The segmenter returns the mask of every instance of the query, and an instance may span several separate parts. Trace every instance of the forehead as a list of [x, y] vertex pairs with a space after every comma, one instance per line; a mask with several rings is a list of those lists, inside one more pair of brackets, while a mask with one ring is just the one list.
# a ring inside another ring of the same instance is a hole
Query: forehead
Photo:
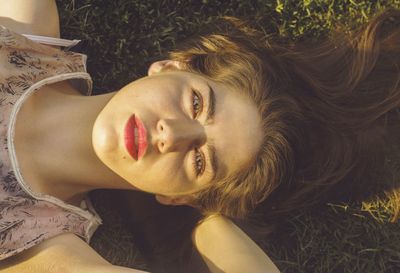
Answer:
[[225, 168], [225, 175], [228, 175], [238, 170], [248, 166], [256, 155], [261, 146], [262, 138], [261, 120], [256, 105], [246, 96], [238, 90], [234, 90], [222, 84], [214, 82], [209, 82], [215, 91], [216, 103], [216, 111], [214, 123], [209, 129], [209, 134], [213, 139], [216, 149], [217, 155]]

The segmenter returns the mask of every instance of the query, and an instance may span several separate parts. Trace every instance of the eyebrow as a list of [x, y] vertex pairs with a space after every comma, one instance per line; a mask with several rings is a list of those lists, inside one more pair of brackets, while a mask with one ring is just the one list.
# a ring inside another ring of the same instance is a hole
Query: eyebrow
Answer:
[[219, 167], [219, 163], [218, 158], [216, 155], [216, 150], [214, 145], [212, 141], [210, 140], [207, 144], [207, 148], [211, 164], [212, 171], [212, 175], [211, 180], [213, 180], [216, 178]]
[[208, 89], [208, 106], [206, 112], [206, 125], [207, 125], [213, 122], [215, 114], [215, 108], [216, 102], [215, 93], [212, 87], [207, 83]]

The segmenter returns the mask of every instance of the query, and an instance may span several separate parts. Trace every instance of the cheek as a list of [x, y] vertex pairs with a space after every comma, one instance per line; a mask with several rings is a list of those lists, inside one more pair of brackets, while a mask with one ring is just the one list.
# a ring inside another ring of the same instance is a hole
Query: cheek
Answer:
[[154, 92], [154, 93], [148, 96], [146, 96], [146, 99], [142, 102], [147, 104], [152, 110], [158, 113], [160, 117], [172, 115], [175, 115], [182, 112], [181, 108], [180, 97], [176, 94], [170, 94], [173, 92]]
[[148, 159], [141, 167], [141, 171], [140, 175], [143, 179], [144, 184], [150, 187], [150, 186], [155, 188], [149, 188], [149, 190], [153, 190], [160, 189], [170, 192], [176, 192], [183, 191], [187, 190], [191, 188], [193, 184], [188, 176], [187, 176], [184, 162], [179, 154], [165, 154], [158, 157], [159, 158], [153, 157]]
[[168, 110], [176, 108], [179, 104], [180, 100], [182, 96], [183, 88], [172, 83], [166, 82], [162, 82], [155, 84], [147, 84], [139, 86], [131, 93], [131, 98], [134, 102], [137, 101], [138, 103], [145, 104], [149, 106], [154, 109], [159, 109]]
[[182, 177], [185, 173], [184, 159], [184, 155], [180, 153], [170, 153], [166, 154], [157, 154], [153, 157], [148, 159], [146, 165], [149, 169], [152, 174], [157, 177], [168, 177], [168, 179], [176, 177]]

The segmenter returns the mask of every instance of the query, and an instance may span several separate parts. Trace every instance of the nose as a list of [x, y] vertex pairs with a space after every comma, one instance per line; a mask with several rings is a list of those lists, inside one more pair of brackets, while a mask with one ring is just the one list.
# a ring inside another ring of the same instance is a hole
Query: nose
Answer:
[[201, 146], [205, 142], [206, 138], [205, 134], [204, 129], [201, 124], [196, 121], [192, 120], [178, 119], [161, 119], [157, 122], [156, 129], [157, 135], [154, 143], [158, 149], [161, 153], [165, 153], [178, 151], [183, 149], [186, 150], [191, 149], [197, 146]]

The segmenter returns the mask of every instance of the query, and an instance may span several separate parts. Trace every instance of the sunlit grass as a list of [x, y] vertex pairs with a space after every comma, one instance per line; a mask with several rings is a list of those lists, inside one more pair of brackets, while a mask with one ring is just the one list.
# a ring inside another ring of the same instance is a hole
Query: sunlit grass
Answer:
[[[88, 55], [88, 68], [94, 79], [95, 94], [118, 89], [127, 83], [146, 74], [147, 68], [152, 61], [160, 59], [180, 41], [195, 34], [206, 24], [212, 23], [217, 16], [224, 15], [247, 17], [266, 33], [276, 33], [287, 39], [316, 39], [327, 34], [328, 30], [339, 20], [349, 28], [358, 26], [368, 20], [375, 12], [390, 6], [400, 8], [400, 1], [317, 0], [290, 1], [288, 0], [254, 1], [192, 0], [182, 1], [138, 0], [102, 1], [98, 0], [58, 1], [62, 28], [61, 32], [63, 37], [84, 40], [77, 49]], [[388, 196], [356, 203], [330, 203], [320, 207], [317, 211], [298, 214], [287, 220], [283, 229], [270, 240], [263, 242], [262, 246], [278, 266], [282, 272], [319, 272], [323, 273], [338, 272], [400, 272], [400, 223], [393, 218], [396, 210], [395, 195], [389, 193]], [[96, 234], [92, 244], [97, 249], [108, 259], [116, 264], [146, 268], [138, 252], [130, 248], [131, 243], [129, 233], [126, 228], [119, 226], [115, 214], [99, 204], [106, 224]]]

